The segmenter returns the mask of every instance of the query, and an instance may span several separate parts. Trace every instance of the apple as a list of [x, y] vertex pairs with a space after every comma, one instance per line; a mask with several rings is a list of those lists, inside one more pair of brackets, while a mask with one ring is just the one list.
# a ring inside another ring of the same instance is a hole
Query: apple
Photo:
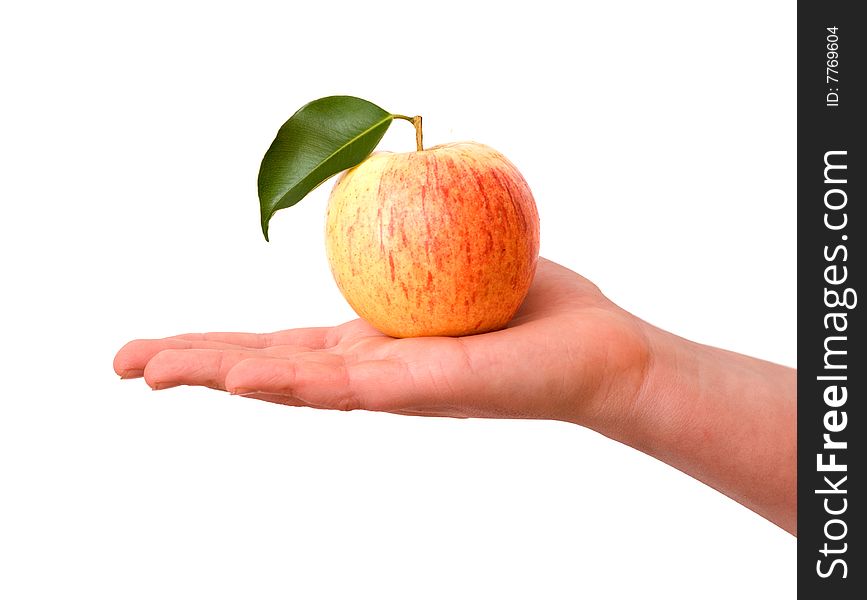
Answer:
[[539, 248], [539, 218], [532, 192], [515, 166], [498, 151], [479, 143], [465, 142], [442, 145], [406, 153], [377, 152], [339, 177], [329, 198], [326, 222], [326, 250], [332, 273], [344, 297], [359, 315], [383, 333], [395, 337], [472, 335], [502, 328], [511, 320], [526, 296], [535, 272]]

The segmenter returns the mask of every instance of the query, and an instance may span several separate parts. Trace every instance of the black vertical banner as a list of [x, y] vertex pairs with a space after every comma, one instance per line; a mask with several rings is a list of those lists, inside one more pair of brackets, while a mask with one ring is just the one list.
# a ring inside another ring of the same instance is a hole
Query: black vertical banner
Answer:
[[867, 409], [867, 362], [864, 351], [867, 335], [864, 327], [867, 296], [864, 281], [867, 222], [863, 205], [867, 202], [867, 157], [865, 153], [867, 98], [863, 91], [867, 70], [865, 55], [867, 21], [857, 18], [854, 10], [865, 8], [861, 2], [803, 1], [798, 2], [797, 58], [798, 322], [798, 586], [800, 598], [846, 599], [867, 598], [867, 535], [864, 530], [867, 498]]

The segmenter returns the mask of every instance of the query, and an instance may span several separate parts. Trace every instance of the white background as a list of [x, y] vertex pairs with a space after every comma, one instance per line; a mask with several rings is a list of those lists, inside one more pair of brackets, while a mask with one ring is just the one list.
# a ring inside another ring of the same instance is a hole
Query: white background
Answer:
[[[792, 2], [438, 2], [205, 3], [29, 2], [0, 10], [0, 244], [2, 251], [0, 474], [0, 597], [12, 598], [791, 598], [795, 587], [795, 538], [684, 474], [587, 430], [563, 423], [432, 419], [287, 408], [197, 388], [151, 392], [142, 381], [120, 382], [110, 368], [114, 352], [129, 339], [204, 330], [266, 331], [296, 326], [336, 324], [354, 317], [330, 278], [322, 240], [327, 184], [273, 220], [269, 245], [259, 233], [256, 179], [259, 162], [281, 123], [306, 101], [336, 93], [359, 95], [395, 112], [424, 115], [427, 144], [470, 139], [493, 145], [519, 166], [536, 195], [542, 226], [542, 254], [590, 277], [616, 302], [650, 322], [695, 340], [795, 366], [795, 14]], [[380, 148], [411, 151], [414, 141], [410, 124], [397, 121]]]

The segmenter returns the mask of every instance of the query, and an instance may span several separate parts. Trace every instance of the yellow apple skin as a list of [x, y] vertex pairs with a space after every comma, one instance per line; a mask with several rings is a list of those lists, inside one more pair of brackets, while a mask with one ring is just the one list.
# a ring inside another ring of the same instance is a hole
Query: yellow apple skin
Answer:
[[500, 152], [479, 143], [462, 142], [409, 153], [376, 153], [339, 177], [329, 199], [326, 222], [326, 248], [331, 270], [339, 288], [356, 313], [382, 332], [392, 337], [459, 336], [481, 333], [502, 328], [510, 321], [525, 297], [534, 276], [539, 250], [539, 219], [533, 195], [519, 171]]

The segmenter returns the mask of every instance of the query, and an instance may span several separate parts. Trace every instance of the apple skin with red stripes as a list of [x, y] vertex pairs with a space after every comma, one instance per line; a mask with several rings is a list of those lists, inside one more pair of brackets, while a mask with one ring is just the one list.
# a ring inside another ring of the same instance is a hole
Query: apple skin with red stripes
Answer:
[[339, 289], [357, 314], [382, 332], [392, 337], [465, 336], [505, 328], [523, 302], [535, 273], [539, 249], [539, 218], [532, 192], [517, 168], [495, 149], [473, 142], [462, 142], [406, 153], [377, 152], [339, 177], [329, 199], [326, 221], [326, 246], [329, 263]]

